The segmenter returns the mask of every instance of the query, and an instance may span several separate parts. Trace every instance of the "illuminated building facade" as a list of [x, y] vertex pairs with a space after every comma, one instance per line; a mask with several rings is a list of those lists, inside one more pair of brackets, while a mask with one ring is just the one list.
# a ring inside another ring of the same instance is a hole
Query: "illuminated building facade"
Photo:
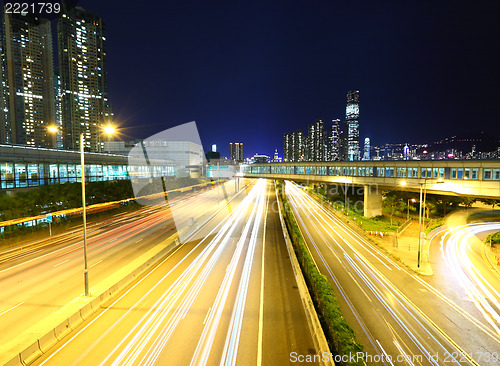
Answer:
[[229, 159], [236, 163], [244, 162], [244, 147], [243, 143], [230, 143], [229, 146]]
[[355, 161], [360, 159], [359, 134], [359, 90], [352, 90], [347, 93], [346, 118], [344, 128], [344, 151], [345, 153], [344, 160]]
[[364, 152], [362, 161], [363, 160], [369, 160], [371, 159], [370, 152], [370, 138], [366, 137], [364, 141]]
[[340, 119], [332, 120], [332, 125], [328, 129], [325, 146], [326, 146], [325, 155], [325, 161], [336, 161], [340, 160], [340, 143], [341, 145], [340, 136]]
[[283, 158], [285, 162], [295, 162], [304, 161], [305, 150], [309, 150], [304, 148], [305, 142], [302, 130], [298, 130], [284, 135], [284, 154]]
[[54, 138], [47, 133], [46, 127], [55, 121], [55, 101], [54, 96], [52, 35], [49, 21], [28, 13], [23, 15], [19, 14], [4, 14], [3, 20], [2, 75], [2, 125], [0, 129], [0, 140], [4, 143], [24, 145], [35, 147], [54, 147]]
[[321, 119], [317, 119], [313, 124], [309, 125], [308, 134], [308, 161], [324, 161], [324, 153], [325, 149], [324, 145], [325, 141], [324, 136], [324, 121]]
[[101, 151], [102, 147], [101, 134], [102, 127], [110, 122], [112, 117], [107, 94], [106, 43], [104, 22], [98, 15], [86, 11], [80, 7], [76, 7], [67, 11], [59, 18], [57, 26], [58, 38], [59, 66], [62, 108], [61, 113], [63, 132], [63, 145], [65, 149], [79, 149], [79, 139], [80, 133], [84, 133], [85, 143], [85, 149], [89, 151]]

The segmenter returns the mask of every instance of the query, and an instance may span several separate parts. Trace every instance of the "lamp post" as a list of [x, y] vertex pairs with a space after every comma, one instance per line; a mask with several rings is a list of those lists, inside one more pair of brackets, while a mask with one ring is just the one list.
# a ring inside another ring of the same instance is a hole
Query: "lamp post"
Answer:
[[407, 220], [409, 220], [409, 207], [410, 201], [414, 203], [416, 200], [413, 198], [409, 199], [408, 198], [407, 207]]
[[417, 265], [418, 269], [420, 267], [421, 249], [421, 242], [422, 234], [421, 230], [422, 222], [422, 201], [423, 189], [424, 183], [419, 183], [420, 185], [419, 205], [419, 219], [418, 238], [418, 248]]
[[[418, 239], [418, 250], [417, 263], [417, 267], [420, 267], [421, 247], [421, 238], [422, 212], [422, 203], [423, 187], [425, 183], [419, 183], [420, 187], [419, 208], [419, 218]], [[408, 185], [406, 181], [402, 181], [400, 184], [404, 186]], [[408, 218], [409, 216], [409, 199], [408, 201]]]
[[[423, 182], [419, 182], [420, 187], [419, 204], [419, 217], [418, 240], [418, 250], [417, 263], [417, 267], [420, 267], [421, 257], [421, 244], [423, 237], [425, 237], [424, 233], [422, 231], [422, 209], [424, 205], [425, 207], [425, 195], [423, 199], [424, 192], [424, 188], [426, 192], [426, 188], [427, 178], [425, 177]], [[436, 183], [444, 183], [443, 179], [439, 178]], [[403, 181], [401, 183], [402, 186], [406, 186], [407, 182]], [[424, 203], [422, 204], [423, 200], [424, 198]], [[408, 212], [408, 217], [409, 215], [409, 210]]]
[[[88, 273], [87, 250], [86, 220], [86, 201], [85, 178], [85, 168], [84, 145], [84, 134], [83, 131], [80, 135], [80, 151], [81, 173], [81, 181], [82, 203], [83, 230], [83, 238], [84, 260], [84, 282], [85, 296], [89, 296], [89, 284]], [[109, 135], [113, 134], [115, 131], [114, 127], [109, 125], [104, 128], [104, 132]], [[48, 127], [49, 132], [57, 132], [59, 128], [52, 126]]]
[[84, 259], [84, 276], [85, 296], [89, 296], [88, 266], [87, 261], [87, 248], [86, 225], [86, 202], [85, 179], [85, 169], [84, 146], [84, 134], [80, 132], [80, 138], [81, 172], [81, 181], [82, 203], [83, 230], [83, 237]]

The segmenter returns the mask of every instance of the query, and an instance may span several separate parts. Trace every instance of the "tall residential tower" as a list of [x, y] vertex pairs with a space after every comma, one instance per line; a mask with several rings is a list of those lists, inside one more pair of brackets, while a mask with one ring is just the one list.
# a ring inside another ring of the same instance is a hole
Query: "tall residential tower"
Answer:
[[66, 11], [60, 18], [57, 25], [58, 39], [59, 65], [62, 110], [63, 144], [65, 149], [79, 149], [79, 136], [83, 132], [85, 141], [85, 149], [92, 151], [101, 151], [102, 136], [102, 128], [111, 122], [111, 110], [108, 102], [107, 87], [106, 52], [105, 26], [103, 20], [96, 14], [86, 11], [79, 6]]
[[2, 125], [0, 129], [0, 138], [3, 143], [16, 144], [38, 147], [53, 147], [55, 139], [47, 132], [47, 127], [55, 122], [54, 81], [52, 38], [50, 22], [31, 14], [10, 14], [4, 13], [3, 21], [2, 84]]
[[324, 161], [324, 154], [325, 150], [324, 143], [325, 145], [324, 132], [324, 121], [321, 119], [317, 119], [313, 124], [309, 125], [308, 132], [308, 161]]
[[340, 160], [340, 143], [341, 145], [340, 136], [340, 121], [341, 120], [337, 119], [332, 120], [332, 125], [328, 129], [325, 146], [326, 144], [325, 159], [327, 161], [336, 161]]
[[244, 162], [244, 147], [243, 143], [230, 143], [229, 146], [229, 159], [233, 161], [235, 163]]

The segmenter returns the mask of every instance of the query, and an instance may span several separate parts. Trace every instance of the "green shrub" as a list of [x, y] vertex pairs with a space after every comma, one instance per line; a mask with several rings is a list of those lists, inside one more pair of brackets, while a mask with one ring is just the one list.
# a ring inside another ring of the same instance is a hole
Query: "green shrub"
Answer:
[[487, 240], [486, 238], [486, 243], [496, 244], [500, 244], [500, 232], [496, 232], [496, 233], [488, 235]]

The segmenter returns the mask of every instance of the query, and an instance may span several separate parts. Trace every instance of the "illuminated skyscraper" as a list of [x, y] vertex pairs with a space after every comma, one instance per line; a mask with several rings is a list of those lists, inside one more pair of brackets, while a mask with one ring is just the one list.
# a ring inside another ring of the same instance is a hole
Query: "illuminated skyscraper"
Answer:
[[236, 163], [243, 162], [244, 162], [244, 147], [243, 143], [230, 143], [229, 146], [229, 159]]
[[0, 25], [0, 90], [0, 144], [5, 144], [9, 142], [8, 137], [10, 138], [8, 120], [8, 93], [6, 67], [5, 42], [3, 35], [3, 30]]
[[292, 160], [292, 155], [291, 144], [292, 134], [290, 133], [288, 133], [284, 135], [283, 144], [283, 158], [284, 162], [291, 162]]
[[321, 119], [317, 119], [313, 124], [309, 125], [308, 134], [308, 161], [324, 161], [324, 150], [325, 152], [324, 143], [325, 143], [324, 136], [324, 121]]
[[370, 160], [370, 138], [366, 137], [364, 141], [364, 152], [362, 161], [363, 160]]
[[101, 151], [102, 127], [110, 123], [112, 117], [107, 92], [106, 47], [105, 28], [103, 20], [96, 14], [86, 11], [79, 6], [66, 11], [58, 20], [57, 29], [58, 35], [59, 69], [61, 84], [62, 121], [63, 129], [63, 144], [65, 149], [79, 149], [79, 139], [80, 133], [84, 134], [86, 149], [92, 151]]
[[351, 161], [360, 160], [359, 135], [359, 91], [355, 90], [352, 90], [347, 93], [346, 118], [344, 128], [344, 144], [345, 154], [344, 159]]
[[403, 149], [403, 159], [405, 160], [409, 160], [410, 156], [410, 149], [408, 145], [409, 144], [405, 144], [404, 148]]
[[55, 119], [55, 103], [54, 96], [52, 35], [49, 21], [38, 17], [32, 14], [4, 14], [3, 20], [2, 85], [2, 125], [0, 129], [0, 138], [4, 143], [8, 143], [42, 147], [52, 147], [55, 140], [47, 131], [47, 126], [53, 124]]
[[341, 145], [340, 136], [340, 119], [336, 119], [332, 120], [332, 124], [329, 128], [327, 134], [326, 141], [325, 146], [326, 144], [325, 159], [327, 161], [335, 161], [340, 160], [340, 143]]
[[305, 141], [302, 130], [298, 130], [284, 135], [284, 156], [283, 158], [285, 162], [295, 162], [304, 161], [304, 155], [306, 150], [304, 145]]

